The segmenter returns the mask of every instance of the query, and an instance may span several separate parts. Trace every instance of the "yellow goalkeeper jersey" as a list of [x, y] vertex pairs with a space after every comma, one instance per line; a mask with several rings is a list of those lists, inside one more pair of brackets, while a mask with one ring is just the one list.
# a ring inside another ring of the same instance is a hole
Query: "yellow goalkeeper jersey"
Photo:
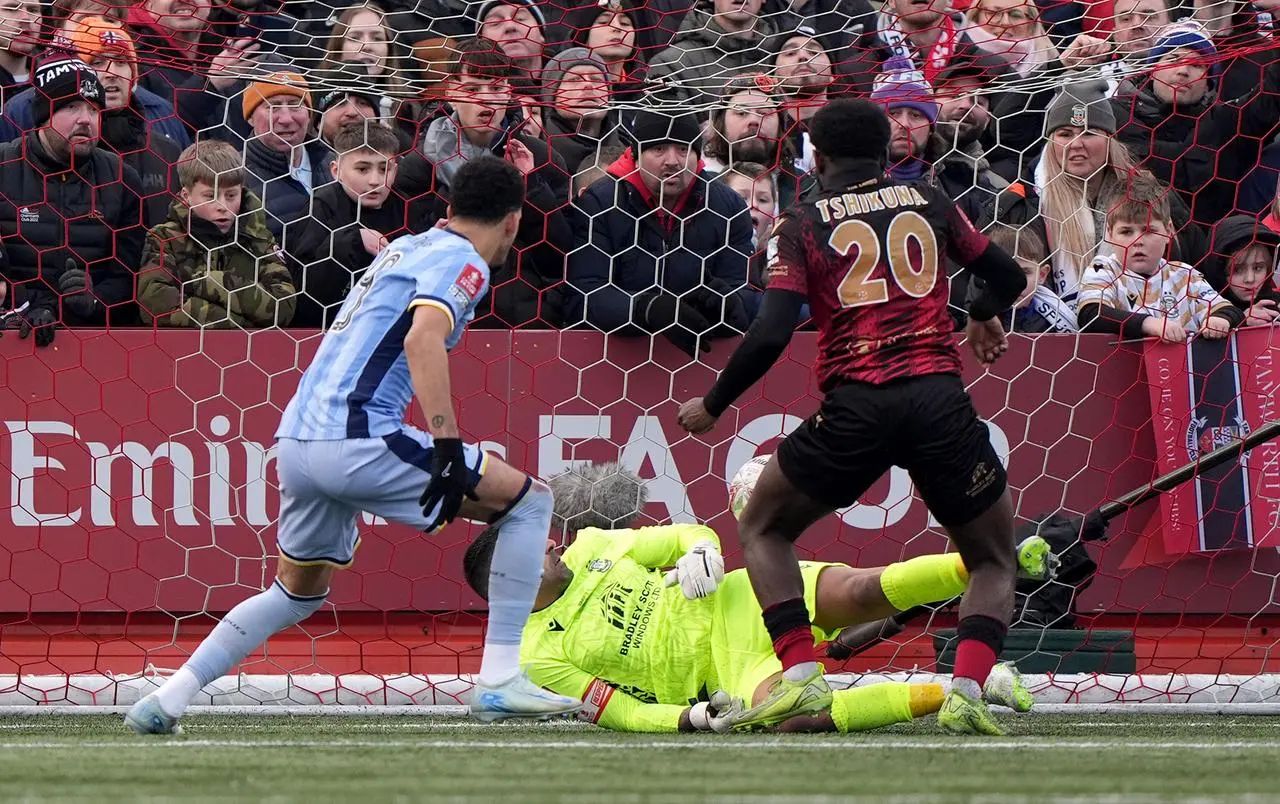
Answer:
[[657, 730], [674, 730], [680, 709], [698, 700], [712, 666], [710, 641], [713, 607], [712, 599], [687, 600], [678, 585], [666, 588], [661, 568], [672, 566], [680, 556], [700, 542], [719, 543], [714, 531], [703, 525], [680, 524], [627, 530], [583, 529], [561, 558], [575, 576], [563, 595], [552, 605], [532, 615], [525, 630], [521, 657], [533, 681], [562, 694], [591, 698], [593, 685], [611, 687], [608, 691], [597, 690], [597, 718], [615, 690], [642, 704], [674, 704], [669, 707], [643, 707], [644, 716], [662, 721], [647, 724]]

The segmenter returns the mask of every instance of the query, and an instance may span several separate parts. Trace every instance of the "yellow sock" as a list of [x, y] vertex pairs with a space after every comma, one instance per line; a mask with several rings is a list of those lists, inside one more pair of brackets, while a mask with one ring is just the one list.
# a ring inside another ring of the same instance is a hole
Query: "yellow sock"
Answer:
[[923, 604], [945, 601], [964, 592], [968, 582], [968, 573], [958, 553], [923, 556], [889, 565], [882, 572], [880, 581], [883, 592], [890, 603], [898, 609], [904, 611]]
[[910, 702], [912, 717], [921, 717], [935, 713], [941, 709], [945, 698], [945, 692], [943, 686], [938, 683], [912, 683], [911, 688], [911, 698]]
[[912, 684], [900, 682], [884, 682], [866, 686], [834, 691], [831, 716], [839, 732], [844, 733], [864, 731], [911, 720], [913, 716]]

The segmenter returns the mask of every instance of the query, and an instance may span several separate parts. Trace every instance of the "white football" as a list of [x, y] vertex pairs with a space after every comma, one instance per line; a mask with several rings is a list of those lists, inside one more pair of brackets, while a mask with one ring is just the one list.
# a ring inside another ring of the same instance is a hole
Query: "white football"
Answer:
[[731, 480], [729, 491], [730, 503], [730, 509], [736, 519], [740, 519], [761, 473], [772, 457], [771, 455], [759, 455], [742, 465]]

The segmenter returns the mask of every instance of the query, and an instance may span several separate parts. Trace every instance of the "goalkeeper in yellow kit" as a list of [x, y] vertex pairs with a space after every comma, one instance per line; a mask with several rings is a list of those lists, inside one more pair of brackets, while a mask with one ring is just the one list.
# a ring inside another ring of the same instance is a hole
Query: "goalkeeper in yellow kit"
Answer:
[[[613, 730], [639, 732], [730, 731], [736, 715], [764, 696], [780, 669], [745, 570], [724, 573], [716, 533], [704, 525], [682, 524], [627, 529], [645, 503], [643, 482], [622, 468], [609, 464], [586, 466], [549, 481], [556, 499], [554, 525], [577, 537], [560, 557], [550, 538], [540, 590], [524, 633], [521, 661], [533, 681], [560, 694], [582, 698], [584, 719]], [[824, 641], [849, 625], [881, 619], [921, 604], [946, 601], [964, 592], [968, 576], [958, 554], [925, 556], [879, 568], [856, 569], [839, 563], [802, 562], [806, 599], [816, 641]], [[791, 729], [861, 731], [937, 712], [945, 696], [941, 685], [887, 682], [837, 691], [829, 712], [789, 724]], [[486, 595], [495, 534], [485, 531], [468, 549], [463, 563], [467, 581], [482, 597]], [[1001, 667], [986, 685], [989, 700], [1025, 712], [1032, 698], [1012, 668]], [[1019, 547], [1019, 562], [1028, 575], [1047, 575], [1051, 556], [1046, 543], [1035, 537]]]

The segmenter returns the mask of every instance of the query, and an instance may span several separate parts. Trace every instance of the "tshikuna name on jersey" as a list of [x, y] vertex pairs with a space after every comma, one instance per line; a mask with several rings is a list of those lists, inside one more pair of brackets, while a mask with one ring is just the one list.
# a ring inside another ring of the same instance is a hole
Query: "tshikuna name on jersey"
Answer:
[[904, 186], [893, 186], [866, 193], [848, 193], [816, 201], [815, 205], [825, 223], [851, 216], [890, 209], [909, 207], [926, 207], [929, 203], [914, 187]]

